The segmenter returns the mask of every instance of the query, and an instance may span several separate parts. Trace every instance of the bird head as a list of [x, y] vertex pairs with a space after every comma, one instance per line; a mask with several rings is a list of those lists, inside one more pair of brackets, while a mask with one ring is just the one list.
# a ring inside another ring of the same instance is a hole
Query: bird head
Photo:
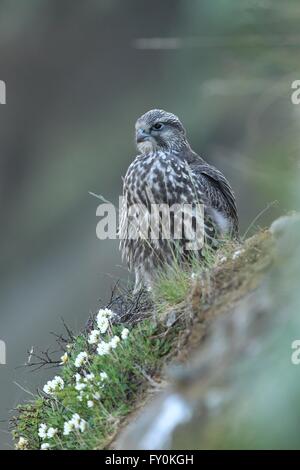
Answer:
[[153, 109], [141, 116], [137, 121], [135, 126], [136, 134], [136, 142], [138, 150], [143, 154], [157, 150], [181, 150], [185, 145], [187, 145], [185, 129], [177, 116], [171, 113], [169, 113], [163, 110]]

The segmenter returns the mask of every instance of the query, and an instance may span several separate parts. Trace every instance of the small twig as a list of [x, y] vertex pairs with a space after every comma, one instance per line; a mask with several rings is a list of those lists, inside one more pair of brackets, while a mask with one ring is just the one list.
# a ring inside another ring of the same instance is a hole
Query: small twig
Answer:
[[69, 328], [65, 322], [62, 316], [61, 319], [61, 320], [66, 331], [69, 337], [70, 341], [72, 341], [76, 338], [75, 337], [73, 333]]
[[32, 348], [29, 353], [30, 355], [30, 361], [33, 358], [37, 360], [35, 362], [28, 362], [22, 366], [19, 367], [27, 367], [31, 368], [31, 371], [34, 372], [46, 366], [49, 368], [57, 367], [60, 363], [60, 361], [58, 360], [53, 360], [51, 356], [53, 354], [57, 353], [58, 351], [49, 352], [49, 350], [43, 351], [39, 354], [34, 352]]
[[251, 229], [260, 217], [272, 207], [279, 203], [277, 202], [279, 201], [275, 200], [270, 203], [261, 211], [259, 213], [253, 220], [242, 237], [241, 238], [242, 241], [245, 241], [244, 240]]
[[14, 384], [18, 387], [24, 392], [28, 394], [34, 398], [35, 398], [35, 395], [33, 393], [26, 389], [18, 383], [14, 381], [13, 384]]
[[109, 204], [113, 204], [111, 202], [106, 199], [101, 195], [98, 195], [90, 191], [89, 190], [89, 194], [94, 197], [100, 200], [105, 203]]

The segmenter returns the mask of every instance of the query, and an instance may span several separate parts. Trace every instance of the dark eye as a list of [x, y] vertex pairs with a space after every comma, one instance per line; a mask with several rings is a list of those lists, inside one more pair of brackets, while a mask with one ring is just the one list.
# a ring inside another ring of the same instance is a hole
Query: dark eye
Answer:
[[163, 123], [157, 122], [159, 123], [154, 124], [152, 127], [152, 129], [157, 130], [161, 130], [163, 127], [164, 126]]

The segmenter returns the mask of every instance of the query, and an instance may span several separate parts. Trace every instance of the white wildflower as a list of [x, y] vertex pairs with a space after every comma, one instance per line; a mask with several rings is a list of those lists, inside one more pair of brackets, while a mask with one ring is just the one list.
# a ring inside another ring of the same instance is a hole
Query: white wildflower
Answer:
[[101, 381], [109, 379], [108, 378], [108, 376], [106, 372], [102, 372], [101, 371], [100, 376]]
[[68, 421], [64, 423], [64, 429], [63, 434], [65, 435], [69, 435], [74, 429], [77, 430], [79, 429], [82, 433], [86, 428], [87, 424], [79, 415], [80, 414], [74, 413], [76, 414], [73, 414], [71, 419]]
[[58, 376], [55, 376], [53, 380], [49, 380], [45, 385], [43, 388], [43, 390], [46, 394], [53, 395], [59, 390], [62, 390], [64, 387], [64, 382], [62, 378]]
[[74, 363], [75, 367], [80, 368], [87, 360], [88, 356], [87, 352], [83, 351], [85, 352], [80, 352], [77, 356]]
[[53, 381], [55, 388], [56, 389], [60, 389], [61, 391], [64, 387], [64, 382], [62, 378], [58, 376], [56, 376], [53, 380]]
[[78, 382], [82, 379], [82, 376], [78, 373], [77, 372], [74, 376], [77, 383]]
[[52, 391], [50, 387], [50, 385], [47, 381], [47, 384], [44, 385], [43, 390], [45, 393], [49, 395], [52, 394]]
[[121, 336], [122, 340], [126, 340], [127, 339], [129, 334], [129, 330], [126, 328], [124, 328], [121, 333]]
[[68, 354], [66, 351], [63, 356], [62, 355], [60, 359], [61, 359], [60, 365], [63, 365], [67, 363], [68, 359]]
[[81, 419], [78, 413], [74, 413], [76, 414], [73, 414], [72, 419], [71, 417], [70, 423], [72, 423], [76, 430], [77, 428], [78, 430], [80, 423]]
[[107, 330], [109, 326], [109, 321], [112, 317], [114, 315], [112, 311], [111, 310], [106, 308], [107, 309], [100, 309], [98, 313], [96, 318], [97, 324], [99, 329], [102, 334], [106, 333]]
[[87, 406], [90, 408], [92, 408], [94, 406], [94, 402], [92, 400], [88, 400], [87, 402]]
[[92, 381], [95, 377], [96, 376], [92, 373], [88, 373], [90, 374], [87, 374], [84, 380], [87, 381]]
[[39, 425], [38, 435], [41, 439], [45, 439], [47, 436], [47, 425], [43, 423]]
[[97, 322], [102, 318], [104, 318], [111, 319], [114, 314], [110, 309], [106, 308], [104, 309], [100, 309], [97, 315]]
[[105, 317], [101, 317], [97, 320], [97, 324], [101, 334], [107, 333], [106, 332], [109, 326], [109, 320]]
[[78, 391], [81, 391], [86, 388], [87, 385], [84, 383], [78, 383], [75, 385], [75, 389]]
[[100, 400], [100, 396], [99, 392], [95, 392], [97, 393], [93, 394], [93, 398], [96, 400]]
[[74, 426], [70, 421], [68, 421], [64, 423], [64, 429], [63, 434], [66, 436], [70, 434], [73, 430]]
[[16, 445], [15, 446], [16, 449], [19, 450], [26, 450], [28, 447], [28, 440], [23, 437], [20, 437]]
[[98, 330], [92, 330], [90, 333], [90, 334], [88, 338], [88, 343], [91, 344], [95, 344], [97, 343], [99, 339], [100, 331]]
[[48, 443], [44, 443], [42, 444], [40, 449], [43, 450], [49, 450], [50, 448], [50, 444]]
[[97, 349], [97, 351], [98, 355], [103, 356], [109, 354], [110, 348], [110, 344], [103, 341], [101, 341], [98, 346]]
[[80, 431], [83, 433], [86, 429], [87, 425], [86, 421], [82, 419], [80, 422], [79, 427]]
[[57, 428], [50, 427], [47, 432], [47, 437], [51, 439], [52, 438], [57, 434], [58, 430]]
[[115, 336], [111, 339], [110, 344], [109, 342], [111, 348], [115, 349], [120, 341], [120, 338], [117, 336]]

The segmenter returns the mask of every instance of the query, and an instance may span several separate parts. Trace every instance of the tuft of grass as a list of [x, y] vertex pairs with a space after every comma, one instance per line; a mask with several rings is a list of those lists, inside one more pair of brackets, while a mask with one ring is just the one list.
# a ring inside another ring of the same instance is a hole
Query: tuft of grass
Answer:
[[176, 258], [171, 266], [166, 269], [160, 271], [157, 276], [155, 284], [153, 288], [153, 298], [158, 310], [164, 309], [167, 306], [174, 306], [186, 300], [190, 291], [194, 279], [200, 276], [203, 272], [212, 268], [216, 261], [218, 253], [207, 245], [202, 251], [201, 258], [195, 254], [190, 257], [188, 263], [184, 266], [178, 262]]

